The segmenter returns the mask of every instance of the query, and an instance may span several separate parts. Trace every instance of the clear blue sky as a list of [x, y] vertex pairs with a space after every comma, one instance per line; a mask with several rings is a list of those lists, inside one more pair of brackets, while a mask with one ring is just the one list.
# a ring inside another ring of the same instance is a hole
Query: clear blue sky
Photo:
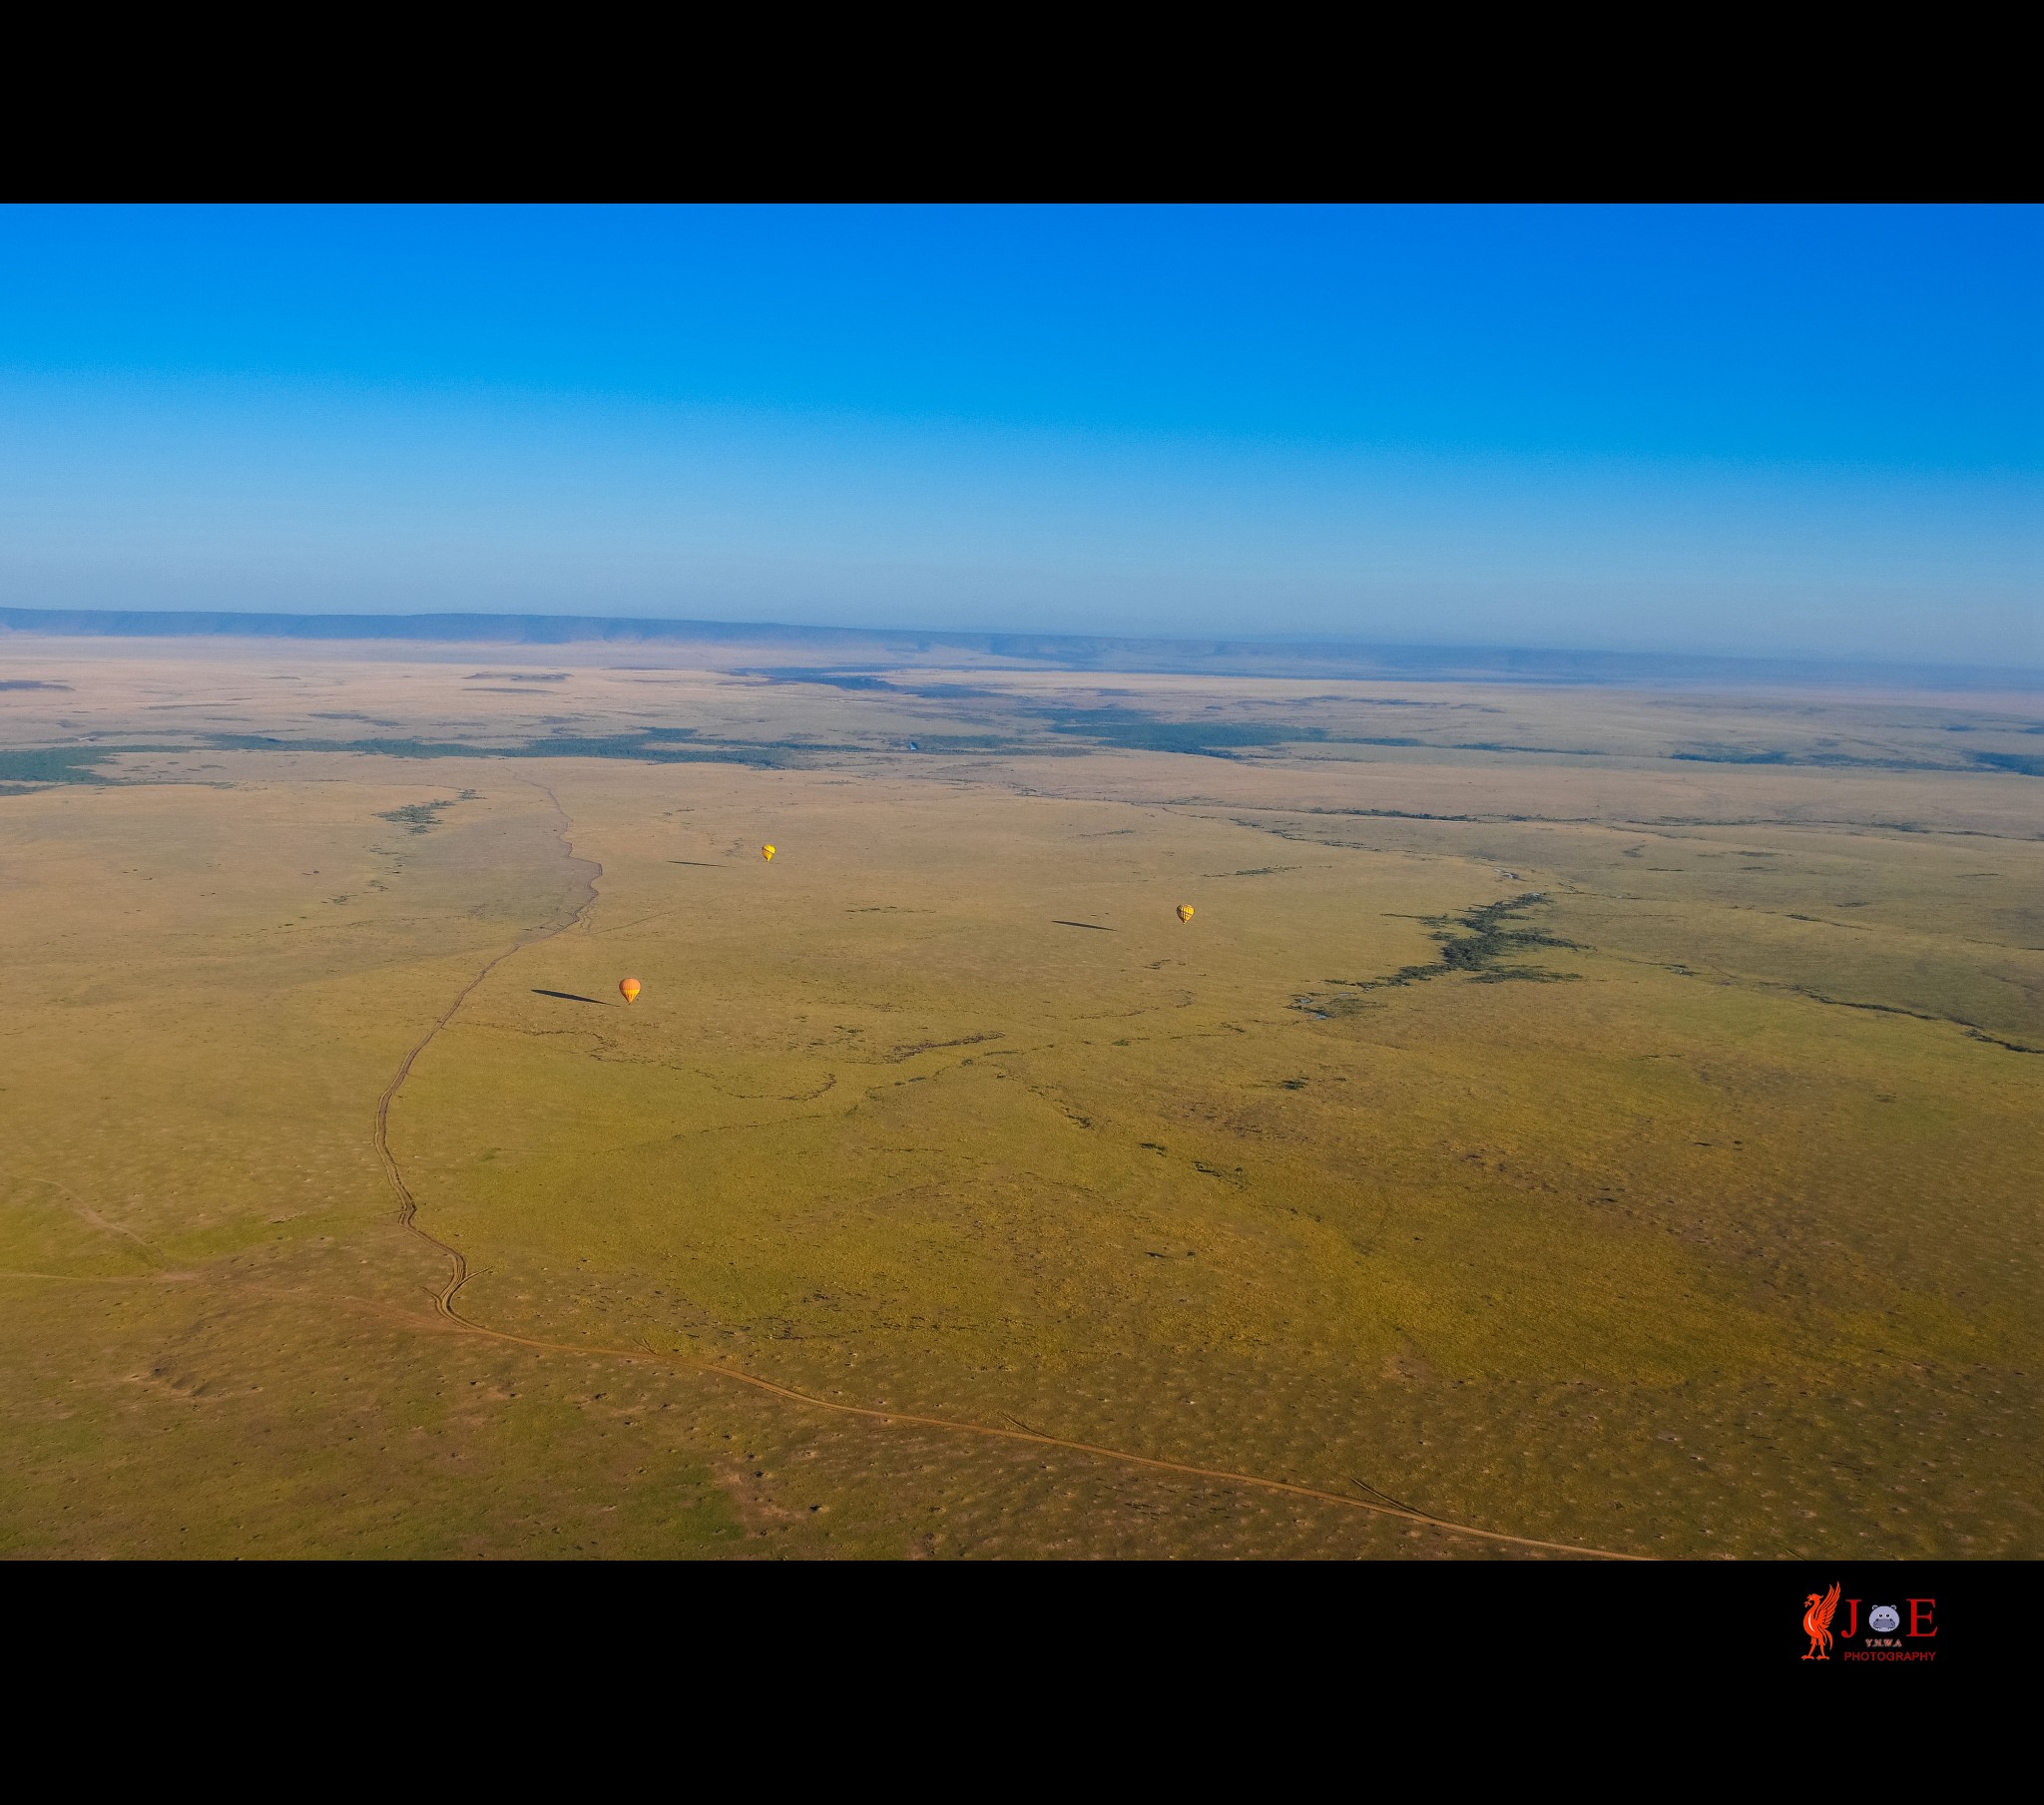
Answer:
[[1428, 209], [0, 210], [0, 597], [17, 606], [579, 612], [932, 627], [1267, 634], [2044, 665], [2038, 630], [2044, 216], [2034, 209]]

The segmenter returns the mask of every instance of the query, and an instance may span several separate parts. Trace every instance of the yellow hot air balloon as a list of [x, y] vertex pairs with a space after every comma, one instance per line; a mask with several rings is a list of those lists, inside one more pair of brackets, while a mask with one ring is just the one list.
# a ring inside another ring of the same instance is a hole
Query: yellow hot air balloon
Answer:
[[619, 988], [620, 992], [628, 1004], [636, 1000], [642, 988], [640, 981], [632, 977], [627, 977], [621, 981]]
[[770, 862], [774, 856], [776, 847], [769, 843], [762, 846], [762, 855], [766, 861]]
[[1176, 909], [1176, 914], [1181, 923], [1188, 923], [1196, 912], [1191, 904], [1179, 904]]

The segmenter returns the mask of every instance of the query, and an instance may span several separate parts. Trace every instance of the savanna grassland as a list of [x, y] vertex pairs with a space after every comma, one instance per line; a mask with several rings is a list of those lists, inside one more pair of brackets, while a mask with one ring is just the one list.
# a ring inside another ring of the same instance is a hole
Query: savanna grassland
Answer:
[[0, 641], [0, 1541], [13, 1556], [826, 1556], [1550, 1558], [1565, 1550], [1671, 1557], [2042, 1555], [2038, 1135], [2044, 1105], [2044, 698], [1085, 676], [1009, 668], [735, 673], [596, 648], [366, 652], [183, 642], [142, 648], [15, 637]]

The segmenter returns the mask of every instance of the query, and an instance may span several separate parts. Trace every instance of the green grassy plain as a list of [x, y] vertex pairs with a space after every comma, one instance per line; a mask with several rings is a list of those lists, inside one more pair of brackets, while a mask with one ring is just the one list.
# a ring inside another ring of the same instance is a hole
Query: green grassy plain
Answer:
[[[1538, 1557], [1534, 1542], [1652, 1556], [2039, 1555], [2038, 1127], [2044, 1093], [2044, 830], [2035, 697], [1761, 694], [917, 671], [800, 681], [678, 669], [168, 647], [148, 656], [21, 638], [0, 646], [0, 1550], [16, 1555]], [[388, 1111], [388, 1142], [426, 1233], [462, 1251], [470, 1274], [443, 1316], [448, 1259], [400, 1224], [375, 1144], [377, 1100], [424, 1040]], [[1124, 1456], [1289, 1483], [1328, 1498], [1147, 1466]]]

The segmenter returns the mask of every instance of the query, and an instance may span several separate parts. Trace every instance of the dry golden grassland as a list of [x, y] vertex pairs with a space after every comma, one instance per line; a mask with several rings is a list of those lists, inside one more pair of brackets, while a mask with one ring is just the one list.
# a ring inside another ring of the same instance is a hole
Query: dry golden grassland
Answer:
[[[103, 645], [11, 638], [0, 656], [0, 1549], [18, 1556], [1090, 1556], [2039, 1555], [2038, 1126], [2044, 1091], [2044, 701], [2021, 695], [1807, 695], [913, 671], [799, 680], [563, 653]], [[387, 1094], [387, 1146], [423, 1234], [403, 1225], [376, 1138]]]

